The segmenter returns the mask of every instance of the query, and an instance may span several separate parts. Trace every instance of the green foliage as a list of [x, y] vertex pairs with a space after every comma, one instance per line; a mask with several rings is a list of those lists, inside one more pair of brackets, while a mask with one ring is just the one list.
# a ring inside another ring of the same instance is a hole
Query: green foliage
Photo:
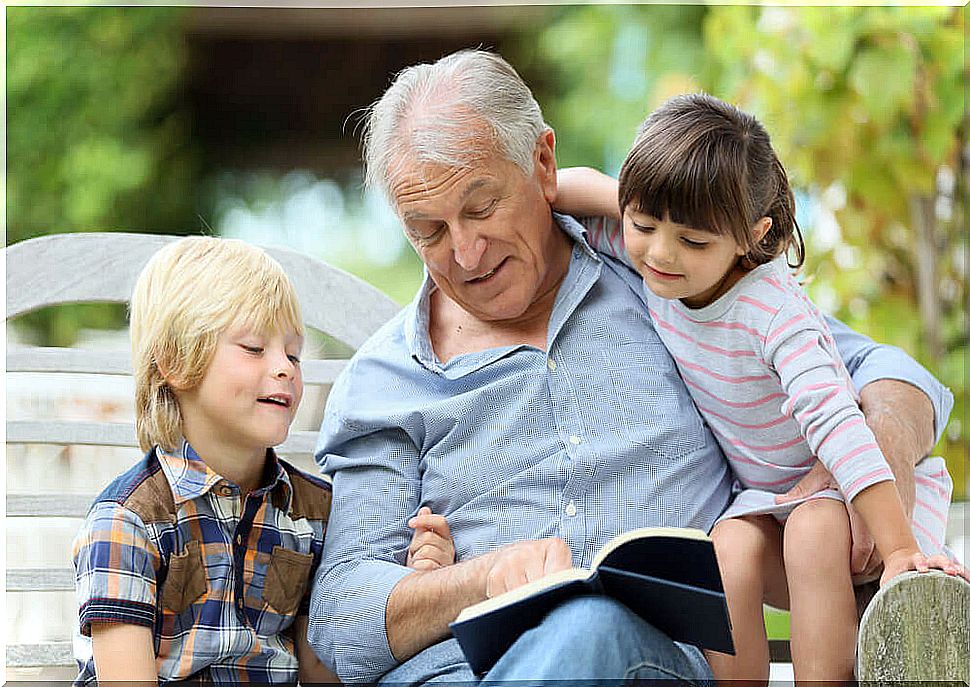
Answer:
[[[191, 142], [189, 119], [178, 103], [179, 80], [185, 59], [181, 35], [182, 8], [7, 7], [6, 12], [7, 42], [7, 243], [43, 234], [95, 230], [120, 230], [184, 234], [194, 226], [197, 161]], [[38, 343], [70, 345], [79, 326], [118, 326], [121, 309], [65, 308], [38, 313], [20, 320]]]
[[617, 172], [639, 124], [648, 110], [668, 95], [694, 83], [693, 77], [703, 71], [705, 63], [700, 26], [707, 9], [701, 6], [643, 5], [586, 6], [562, 8], [545, 31], [540, 34], [537, 49], [539, 59], [550, 74], [548, 87], [534, 89], [547, 121], [557, 132], [558, 161], [562, 166], [597, 165], [611, 173]]

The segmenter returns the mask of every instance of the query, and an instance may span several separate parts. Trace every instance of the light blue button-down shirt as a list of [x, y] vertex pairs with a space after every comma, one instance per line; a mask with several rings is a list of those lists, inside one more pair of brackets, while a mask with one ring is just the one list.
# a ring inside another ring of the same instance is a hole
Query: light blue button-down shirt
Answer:
[[[331, 392], [317, 447], [316, 461], [333, 477], [334, 498], [321, 567], [311, 600], [310, 643], [345, 681], [374, 681], [396, 665], [385, 632], [385, 606], [393, 587], [412, 570], [403, 566], [412, 533], [405, 522], [424, 504], [448, 518], [460, 562], [515, 541], [558, 536], [571, 547], [574, 565], [588, 566], [597, 550], [613, 536], [637, 527], [666, 525], [709, 529], [730, 500], [733, 478], [716, 443], [695, 408], [646, 312], [640, 277], [617, 260], [599, 255], [587, 245], [582, 227], [572, 218], [556, 215], [559, 226], [575, 240], [568, 273], [559, 291], [548, 326], [548, 352], [523, 344], [460, 355], [442, 364], [433, 353], [429, 335], [429, 303], [434, 284], [428, 279], [413, 302], [362, 346]], [[842, 326], [832, 325], [838, 344], [858, 385], [882, 377], [903, 378], [926, 390], [935, 402], [939, 428], [949, 411], [947, 391], [899, 349], [879, 346]]]

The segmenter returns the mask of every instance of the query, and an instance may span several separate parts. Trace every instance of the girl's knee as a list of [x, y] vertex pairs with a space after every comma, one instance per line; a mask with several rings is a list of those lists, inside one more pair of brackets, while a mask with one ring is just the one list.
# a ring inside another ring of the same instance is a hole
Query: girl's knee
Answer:
[[772, 547], [770, 539], [771, 533], [764, 523], [743, 518], [724, 520], [715, 527], [711, 534], [722, 575], [726, 580], [733, 579], [746, 583], [757, 583], [761, 578], [765, 560]]
[[796, 507], [789, 517], [784, 528], [784, 557], [786, 568], [798, 567], [818, 570], [820, 566], [843, 563], [848, 564], [851, 542], [848, 517], [845, 506], [842, 502], [825, 498], [818, 498], [806, 502]]

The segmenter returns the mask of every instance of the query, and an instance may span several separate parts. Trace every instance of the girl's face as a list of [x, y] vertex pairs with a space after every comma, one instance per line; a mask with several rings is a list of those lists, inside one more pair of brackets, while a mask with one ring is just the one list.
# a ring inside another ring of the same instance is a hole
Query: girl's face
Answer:
[[672, 222], [667, 214], [661, 219], [640, 212], [629, 205], [625, 210], [623, 220], [625, 245], [634, 265], [652, 292], [663, 299], [680, 299], [688, 307], [696, 308], [705, 306], [727, 291], [744, 272], [738, 261], [745, 252], [730, 235], [721, 235]]

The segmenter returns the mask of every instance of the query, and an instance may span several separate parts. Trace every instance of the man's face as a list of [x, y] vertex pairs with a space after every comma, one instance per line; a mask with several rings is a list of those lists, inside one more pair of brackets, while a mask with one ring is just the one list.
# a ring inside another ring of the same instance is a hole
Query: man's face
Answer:
[[530, 306], [551, 289], [556, 288], [561, 278], [553, 264], [557, 234], [550, 207], [556, 192], [556, 174], [553, 133], [549, 130], [538, 140], [534, 154], [534, 172], [527, 176], [513, 163], [495, 154], [466, 169], [455, 169], [438, 165], [420, 164], [407, 169], [392, 181], [391, 193], [408, 238], [419, 254], [437, 286], [466, 312], [483, 321], [513, 321], [529, 314]]

